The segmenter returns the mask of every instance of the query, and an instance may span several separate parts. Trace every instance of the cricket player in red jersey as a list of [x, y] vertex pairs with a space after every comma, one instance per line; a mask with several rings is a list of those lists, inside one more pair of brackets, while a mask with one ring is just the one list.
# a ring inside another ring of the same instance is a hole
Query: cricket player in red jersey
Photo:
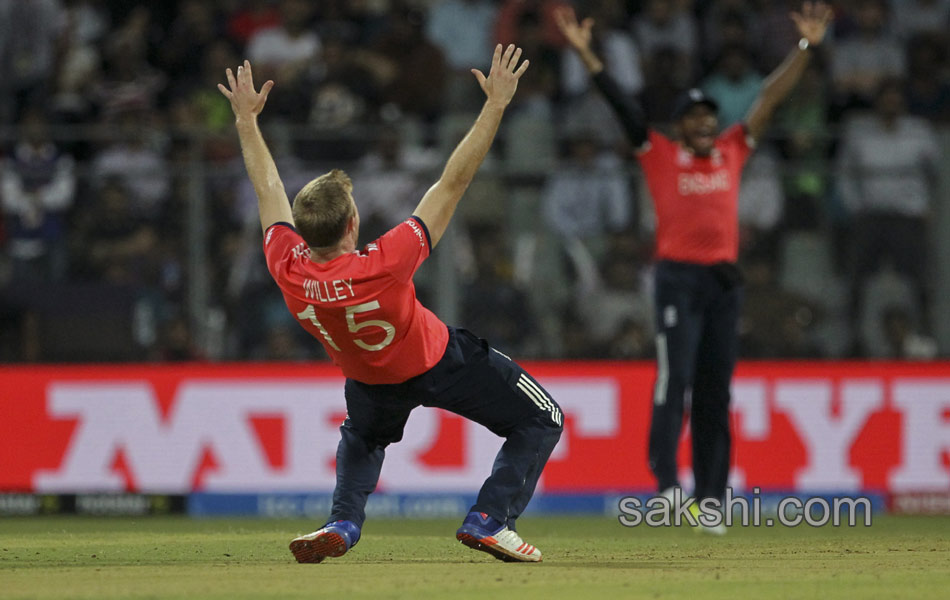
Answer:
[[[768, 78], [744, 121], [718, 133], [717, 105], [697, 89], [691, 90], [673, 106], [673, 139], [647, 127], [641, 107], [622, 94], [591, 47], [593, 19], [578, 22], [572, 8], [563, 8], [556, 13], [559, 27], [583, 61], [595, 83], [622, 122], [644, 172], [657, 217], [655, 287], [657, 334], [657, 371], [649, 443], [649, 461], [661, 495], [670, 499], [678, 487], [677, 450], [682, 426], [685, 394], [691, 388], [691, 424], [695, 500], [724, 499], [730, 463], [731, 439], [729, 423], [730, 386], [738, 349], [737, 327], [742, 295], [741, 275], [736, 265], [738, 254], [738, 194], [743, 166], [767, 127], [773, 113], [799, 80], [808, 62], [812, 48], [821, 44], [832, 15], [826, 4], [805, 2], [801, 12], [791, 15], [802, 37], [799, 43]], [[722, 524], [701, 528], [711, 533], [726, 533]]]
[[419, 405], [443, 408], [484, 425], [505, 440], [479, 496], [455, 536], [461, 543], [506, 561], [540, 562], [542, 552], [519, 537], [514, 524], [528, 503], [547, 460], [561, 435], [563, 417], [559, 407], [542, 386], [518, 365], [467, 330], [448, 327], [417, 301], [412, 276], [442, 237], [458, 203], [488, 151], [528, 61], [518, 64], [522, 51], [511, 45], [505, 50], [499, 45], [495, 50], [488, 77], [472, 69], [487, 99], [474, 125], [452, 153], [439, 180], [426, 193], [412, 215], [377, 240], [358, 250], [359, 217], [350, 179], [338, 169], [310, 181], [295, 198], [292, 209], [256, 122], [274, 82], [268, 81], [256, 93], [249, 62], [227, 73], [228, 86], [218, 85], [233, 107], [246, 167], [258, 197], [267, 265], [293, 315], [319, 341], [346, 376], [345, 393], [347, 411], [337, 452], [337, 479], [330, 518], [323, 528], [293, 540], [289, 546], [298, 562], [315, 563], [345, 554], [360, 538], [367, 498], [377, 485], [386, 445], [400, 441], [410, 411]]

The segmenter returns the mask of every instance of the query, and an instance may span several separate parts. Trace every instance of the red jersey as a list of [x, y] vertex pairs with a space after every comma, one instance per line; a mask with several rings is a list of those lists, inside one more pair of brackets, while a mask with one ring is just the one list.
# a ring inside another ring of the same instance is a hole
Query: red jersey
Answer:
[[403, 382], [430, 369], [443, 357], [448, 341], [447, 326], [417, 300], [412, 276], [431, 252], [431, 243], [425, 224], [413, 216], [361, 250], [321, 263], [311, 261], [309, 247], [292, 226], [286, 223], [274, 223], [265, 233], [264, 248], [268, 269], [280, 288], [288, 308], [305, 330], [320, 341], [335, 364], [341, 367], [345, 376], [367, 384], [390, 384]]
[[650, 130], [646, 147], [638, 156], [654, 203], [657, 221], [657, 258], [699, 264], [711, 264], [724, 261], [735, 262], [738, 257], [738, 198], [742, 169], [752, 150], [743, 124], [736, 124], [726, 129], [716, 138], [713, 151], [709, 157], [698, 157], [660, 133]]

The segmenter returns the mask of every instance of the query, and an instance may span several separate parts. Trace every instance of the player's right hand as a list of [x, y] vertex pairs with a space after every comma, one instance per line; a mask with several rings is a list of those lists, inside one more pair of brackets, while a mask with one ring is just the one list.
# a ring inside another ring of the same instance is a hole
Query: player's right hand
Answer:
[[488, 102], [496, 103], [505, 107], [510, 101], [517, 88], [518, 81], [529, 66], [529, 60], [524, 60], [519, 67], [518, 62], [523, 51], [512, 43], [502, 53], [502, 45], [498, 44], [495, 49], [489, 74], [487, 77], [478, 69], [471, 70], [487, 97]]
[[246, 59], [243, 64], [237, 68], [236, 78], [230, 67], [226, 71], [229, 88], [219, 83], [217, 87], [226, 98], [230, 101], [232, 109], [237, 119], [246, 119], [255, 118], [262, 110], [266, 102], [269, 92], [274, 85], [273, 81], [269, 80], [262, 85], [260, 92], [255, 91], [250, 63]]
[[555, 17], [558, 28], [572, 46], [579, 51], [589, 49], [592, 37], [592, 28], [595, 21], [591, 18], [585, 18], [582, 22], [578, 23], [573, 7], [567, 6], [563, 6], [555, 9]]

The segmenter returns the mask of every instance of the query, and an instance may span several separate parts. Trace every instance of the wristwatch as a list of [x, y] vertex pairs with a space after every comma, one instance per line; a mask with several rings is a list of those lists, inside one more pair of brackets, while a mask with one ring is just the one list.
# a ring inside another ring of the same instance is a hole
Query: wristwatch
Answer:
[[811, 45], [810, 44], [807, 38], [803, 37], [799, 41], [798, 45], [799, 49], [803, 51], [807, 50]]

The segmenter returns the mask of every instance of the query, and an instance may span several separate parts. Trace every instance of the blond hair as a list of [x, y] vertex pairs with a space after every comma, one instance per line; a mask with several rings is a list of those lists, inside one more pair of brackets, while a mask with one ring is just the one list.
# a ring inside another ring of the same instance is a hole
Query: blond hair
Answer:
[[335, 169], [311, 181], [295, 196], [292, 209], [295, 225], [300, 235], [310, 247], [321, 248], [332, 247], [340, 241], [346, 232], [347, 223], [354, 213], [354, 206], [351, 199], [352, 182], [345, 172], [339, 169]]

